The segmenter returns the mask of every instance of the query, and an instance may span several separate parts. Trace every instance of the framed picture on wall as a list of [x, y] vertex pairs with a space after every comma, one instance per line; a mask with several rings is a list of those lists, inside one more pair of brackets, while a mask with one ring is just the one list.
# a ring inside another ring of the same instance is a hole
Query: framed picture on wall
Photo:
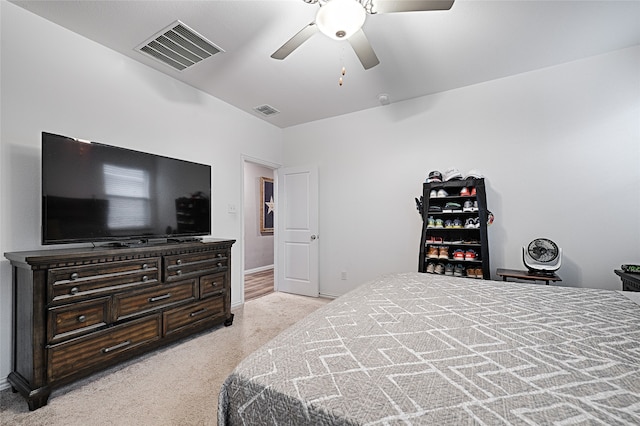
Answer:
[[275, 202], [274, 204], [273, 178], [261, 177], [260, 180], [260, 201], [258, 204], [260, 206], [260, 232], [263, 234], [271, 234], [275, 231], [273, 229], [274, 223], [274, 214]]

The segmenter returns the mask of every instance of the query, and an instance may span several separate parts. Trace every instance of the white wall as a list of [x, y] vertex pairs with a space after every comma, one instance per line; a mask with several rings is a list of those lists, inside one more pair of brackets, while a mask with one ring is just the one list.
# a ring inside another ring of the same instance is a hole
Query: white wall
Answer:
[[246, 161], [244, 168], [244, 251], [245, 249], [244, 268], [245, 272], [267, 269], [274, 266], [274, 234], [262, 234], [260, 231], [260, 210], [263, 206], [260, 202], [260, 191], [261, 177], [274, 178], [274, 171], [270, 168], [262, 165]]
[[[488, 187], [488, 206], [497, 218], [489, 230], [492, 275], [497, 267], [522, 268], [521, 247], [537, 237], [549, 237], [564, 249], [563, 265], [559, 272], [563, 285], [621, 289], [620, 279], [612, 272], [624, 262], [640, 262], [640, 78], [640, 46], [595, 57], [421, 98], [285, 129], [284, 166], [318, 163], [320, 194], [320, 289], [323, 294], [338, 295], [382, 273], [417, 270], [421, 223], [413, 201], [429, 171], [454, 166], [465, 172], [474, 167], [484, 172]], [[340, 280], [341, 271], [347, 271], [347, 281]]]
[[[237, 239], [232, 252], [232, 305], [240, 303], [242, 236], [242, 156], [246, 155], [275, 163], [281, 163], [282, 131], [253, 116], [49, 22], [5, 1], [0, 1], [1, 29], [1, 114], [0, 253], [40, 248], [40, 132], [47, 131], [212, 165], [212, 223], [214, 237]], [[6, 385], [6, 377], [10, 370], [11, 338], [11, 272], [8, 260], [0, 259], [0, 388]], [[229, 203], [238, 206], [238, 214], [226, 213]]]

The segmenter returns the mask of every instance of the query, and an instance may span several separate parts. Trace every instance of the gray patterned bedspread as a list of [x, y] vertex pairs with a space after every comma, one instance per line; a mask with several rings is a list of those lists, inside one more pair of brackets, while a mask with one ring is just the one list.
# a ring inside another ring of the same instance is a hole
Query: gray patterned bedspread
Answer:
[[468, 279], [413, 273], [388, 275], [367, 283], [324, 306], [290, 328], [244, 360], [226, 380], [219, 394], [218, 425], [401, 425], [414, 424], [445, 425], [477, 424], [640, 425], [640, 306], [619, 292]]

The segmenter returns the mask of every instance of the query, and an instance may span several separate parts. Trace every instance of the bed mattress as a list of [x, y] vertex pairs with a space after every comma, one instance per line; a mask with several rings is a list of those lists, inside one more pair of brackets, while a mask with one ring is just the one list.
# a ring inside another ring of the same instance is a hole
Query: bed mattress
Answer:
[[613, 291], [467, 279], [416, 273], [401, 273], [380, 277], [345, 294], [298, 322], [241, 362], [227, 379], [219, 393], [218, 425], [241, 425], [284, 424], [288, 425], [505, 424], [521, 425], [542, 424], [640, 424], [640, 306], [620, 292]]

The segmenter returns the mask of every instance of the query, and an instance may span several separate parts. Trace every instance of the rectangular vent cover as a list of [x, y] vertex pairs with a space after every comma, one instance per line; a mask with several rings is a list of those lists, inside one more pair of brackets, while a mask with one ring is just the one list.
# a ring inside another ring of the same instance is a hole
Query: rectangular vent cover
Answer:
[[137, 47], [138, 50], [180, 71], [184, 70], [209, 57], [223, 51], [223, 50], [194, 31], [180, 21], [176, 21]]
[[259, 113], [265, 116], [269, 116], [274, 115], [280, 113], [280, 111], [267, 104], [262, 105], [254, 107], [253, 109]]

